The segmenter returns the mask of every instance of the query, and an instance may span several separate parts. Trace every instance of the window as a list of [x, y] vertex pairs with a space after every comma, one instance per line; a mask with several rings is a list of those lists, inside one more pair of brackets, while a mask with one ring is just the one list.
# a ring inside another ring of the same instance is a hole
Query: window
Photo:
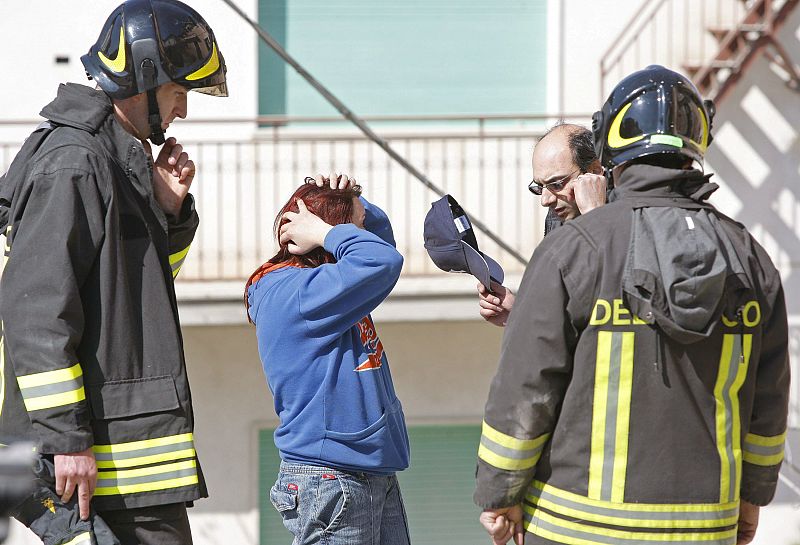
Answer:
[[[259, 0], [259, 22], [279, 42], [316, 78], [358, 115], [386, 115], [540, 113], [545, 111], [546, 89], [546, 0], [509, 0], [500, 3], [469, 0], [329, 0]], [[337, 115], [335, 110], [306, 82], [264, 44], [259, 42], [259, 113], [265, 115], [317, 116]]]

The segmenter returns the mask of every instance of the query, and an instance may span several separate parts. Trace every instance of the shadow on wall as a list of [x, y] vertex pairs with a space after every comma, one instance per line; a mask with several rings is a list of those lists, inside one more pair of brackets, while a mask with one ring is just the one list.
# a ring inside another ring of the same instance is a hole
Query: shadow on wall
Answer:
[[[715, 140], [707, 154], [707, 168], [718, 175], [713, 179], [722, 187], [711, 199], [721, 210], [747, 226], [772, 257], [782, 275], [789, 314], [800, 314], [800, 186], [797, 182], [800, 172], [800, 110], [797, 106], [800, 95], [788, 87], [780, 73], [765, 56], [760, 56], [725, 101], [719, 105], [715, 123]], [[800, 10], [796, 10], [780, 33], [780, 39], [792, 59], [800, 59]]]
[[[713, 179], [721, 188], [710, 199], [719, 209], [745, 225], [770, 255], [781, 273], [790, 320], [790, 355], [793, 377], [790, 402], [789, 431], [785, 463], [781, 477], [790, 483], [780, 482], [775, 499], [777, 503], [797, 505], [800, 500], [800, 472], [796, 468], [800, 467], [800, 381], [795, 377], [800, 377], [800, 183], [800, 107], [800, 94], [788, 86], [782, 74], [763, 54], [757, 59], [724, 102], [718, 105], [714, 126], [715, 139], [706, 156], [706, 170], [717, 174]], [[800, 10], [795, 10], [779, 34], [779, 38], [791, 59], [800, 60]], [[800, 538], [794, 538], [793, 529], [786, 537], [792, 536], [790, 543], [800, 545]]]

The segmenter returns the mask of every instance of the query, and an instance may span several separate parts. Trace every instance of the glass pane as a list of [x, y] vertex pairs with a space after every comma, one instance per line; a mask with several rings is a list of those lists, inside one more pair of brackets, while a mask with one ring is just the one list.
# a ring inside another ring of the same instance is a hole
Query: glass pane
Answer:
[[[331, 3], [320, 0], [259, 0], [259, 21], [310, 73], [359, 115], [392, 115], [518, 113], [542, 113], [546, 106], [546, 0], [496, 3], [467, 0], [355, 0]], [[337, 115], [334, 109], [292, 69], [288, 70], [272, 51], [259, 45], [259, 81], [260, 113], [300, 116]], [[275, 111], [283, 101], [284, 111]]]

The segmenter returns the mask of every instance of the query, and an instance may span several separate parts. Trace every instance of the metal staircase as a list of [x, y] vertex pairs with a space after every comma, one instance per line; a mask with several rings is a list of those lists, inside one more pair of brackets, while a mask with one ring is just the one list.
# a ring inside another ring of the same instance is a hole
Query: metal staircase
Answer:
[[732, 28], [711, 27], [706, 29], [719, 41], [719, 48], [715, 56], [704, 65], [693, 65], [686, 63], [684, 67], [695, 83], [702, 94], [718, 103], [722, 101], [754, 60], [763, 52], [782, 72], [786, 83], [796, 90], [800, 90], [800, 71], [777, 38], [777, 32], [800, 0], [755, 0], [747, 5], [748, 9], [742, 20]]
[[800, 70], [777, 38], [778, 32], [800, 0], [716, 0], [659, 0], [644, 2], [625, 27], [625, 31], [601, 58], [601, 101], [621, 77], [648, 64], [659, 63], [684, 72], [692, 78], [702, 94], [718, 103], [723, 100], [752, 63], [763, 52], [790, 87], [800, 91]]

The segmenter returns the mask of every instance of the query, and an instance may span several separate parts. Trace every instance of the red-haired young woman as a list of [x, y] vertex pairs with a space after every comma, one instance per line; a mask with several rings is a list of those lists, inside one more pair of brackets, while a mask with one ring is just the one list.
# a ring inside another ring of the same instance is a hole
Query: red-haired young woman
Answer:
[[255, 324], [260, 356], [281, 423], [273, 436], [282, 458], [279, 476], [269, 495], [294, 538], [294, 545], [320, 543], [335, 545], [408, 545], [410, 540], [404, 508], [395, 473], [409, 466], [409, 444], [401, 405], [395, 394], [387, 359], [369, 313], [389, 295], [399, 277], [403, 260], [395, 248], [391, 226], [385, 213], [359, 196], [362, 189], [346, 176], [307, 178], [280, 211], [273, 226], [281, 249], [249, 277], [244, 295], [250, 320]]

